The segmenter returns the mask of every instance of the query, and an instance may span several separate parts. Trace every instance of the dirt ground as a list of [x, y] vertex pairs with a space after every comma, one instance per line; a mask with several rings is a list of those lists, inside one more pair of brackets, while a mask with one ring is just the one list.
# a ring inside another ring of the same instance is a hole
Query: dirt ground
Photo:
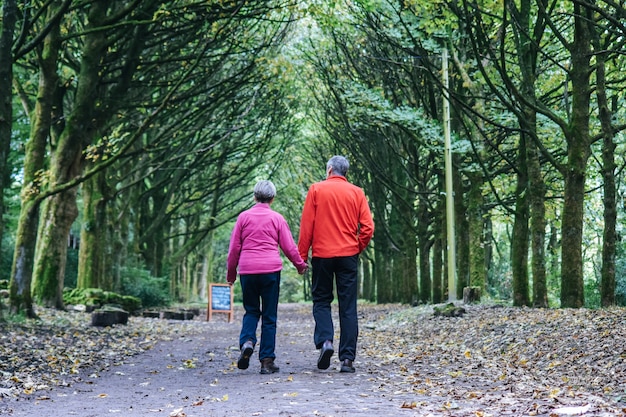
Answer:
[[377, 393], [377, 384], [365, 370], [364, 362], [367, 358], [356, 358], [356, 374], [338, 373], [339, 362], [335, 354], [330, 369], [321, 371], [316, 368], [317, 353], [312, 342], [313, 326], [309, 308], [301, 305], [280, 305], [276, 363], [280, 368], [280, 373], [262, 376], [256, 350], [247, 371], [235, 368], [239, 352], [237, 343], [240, 326], [241, 311], [237, 311], [234, 323], [226, 323], [226, 315], [219, 315], [211, 322], [198, 322], [202, 329], [198, 334], [181, 334], [178, 339], [159, 343], [149, 351], [126, 359], [120, 364], [101, 373], [94, 374], [68, 387], [55, 387], [46, 392], [39, 392], [0, 403], [0, 413], [15, 416], [42, 416], [55, 417], [68, 416], [95, 417], [120, 415], [125, 416], [393, 416], [402, 414], [401, 404], [408, 399], [400, 395], [391, 397]]
[[624, 310], [606, 312], [470, 308], [467, 315], [459, 319], [433, 318], [431, 307], [419, 309], [397, 306], [366, 306], [361, 309], [359, 345], [354, 374], [340, 373], [337, 355], [333, 356], [330, 369], [321, 371], [316, 368], [317, 353], [312, 342], [313, 324], [309, 304], [281, 304], [279, 308], [276, 360], [281, 372], [262, 376], [256, 350], [248, 370], [237, 370], [236, 363], [239, 353], [237, 342], [242, 313], [239, 306], [233, 323], [226, 323], [226, 315], [218, 315], [211, 323], [199, 318], [193, 322], [193, 331], [181, 330], [181, 322], [168, 322], [169, 340], [157, 342], [151, 349], [134, 356], [110, 358], [113, 365], [85, 373], [65, 386], [55, 386], [0, 399], [0, 415], [61, 417], [148, 416], [190, 417], [195, 416], [326, 416], [425, 416], [468, 417], [535, 416], [554, 417], [570, 415], [599, 416], [626, 416], [626, 360]]

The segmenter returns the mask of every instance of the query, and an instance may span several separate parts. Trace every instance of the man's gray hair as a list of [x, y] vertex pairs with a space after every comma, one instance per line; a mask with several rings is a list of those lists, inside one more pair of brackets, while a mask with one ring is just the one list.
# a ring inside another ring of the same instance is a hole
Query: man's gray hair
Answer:
[[349, 163], [347, 159], [342, 156], [336, 155], [331, 157], [327, 163], [326, 169], [332, 168], [334, 174], [337, 175], [343, 176], [345, 177], [348, 171], [349, 167]]
[[267, 203], [271, 201], [276, 195], [276, 189], [274, 185], [271, 181], [267, 180], [262, 180], [257, 182], [254, 188], [254, 196], [257, 201], [263, 203]]

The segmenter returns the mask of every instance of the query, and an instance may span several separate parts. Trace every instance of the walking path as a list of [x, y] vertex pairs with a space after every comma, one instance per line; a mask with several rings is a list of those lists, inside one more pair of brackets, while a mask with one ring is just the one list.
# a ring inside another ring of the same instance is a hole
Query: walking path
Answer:
[[[234, 323], [227, 323], [224, 314], [209, 322], [202, 319], [187, 322], [132, 318], [124, 332], [132, 343], [146, 339], [137, 328], [157, 328], [162, 340], [145, 352], [132, 356], [110, 353], [124, 351], [124, 342], [116, 342], [117, 349], [101, 348], [92, 355], [95, 370], [74, 375], [66, 373], [67, 383], [49, 388], [21, 389], [18, 396], [0, 397], [0, 414], [18, 417], [97, 417], [110, 416], [217, 417], [228, 416], [297, 417], [332, 416], [381, 417], [392, 416], [431, 417], [568, 416], [603, 417], [626, 416], [625, 388], [626, 366], [624, 309], [586, 310], [551, 310], [480, 306], [467, 306], [467, 315], [455, 318], [433, 317], [431, 306], [417, 307], [360, 305], [360, 335], [354, 374], [340, 373], [337, 355], [333, 356], [330, 369], [321, 371], [316, 368], [317, 352], [312, 343], [313, 325], [310, 304], [280, 304], [279, 311], [276, 354], [280, 373], [262, 376], [256, 351], [247, 370], [237, 370], [238, 338], [242, 313], [240, 306], [236, 311]], [[70, 349], [60, 346], [56, 355], [67, 355]], [[33, 335], [25, 334], [14, 340], [25, 340]], [[83, 343], [92, 344], [95, 339], [83, 338]], [[66, 337], [54, 339], [60, 342], [74, 339]], [[28, 363], [19, 368], [26, 372]], [[15, 344], [16, 351], [25, 345]], [[19, 356], [30, 357], [26, 351]]]
[[197, 334], [181, 334], [177, 339], [158, 343], [152, 350], [126, 359], [123, 363], [68, 387], [57, 387], [35, 398], [13, 402], [7, 413], [13, 416], [39, 416], [56, 417], [67, 416], [96, 417], [121, 415], [126, 416], [380, 416], [412, 415], [402, 413], [402, 396], [388, 397], [377, 389], [381, 385], [364, 370], [369, 369], [367, 356], [358, 357], [355, 363], [357, 370], [355, 374], [338, 373], [339, 362], [335, 354], [328, 370], [321, 371], [316, 368], [317, 353], [312, 342], [313, 325], [309, 307], [301, 305], [281, 305], [279, 309], [276, 364], [281, 368], [279, 373], [268, 375], [259, 374], [260, 367], [256, 350], [247, 371], [236, 369], [236, 363], [239, 353], [237, 342], [240, 325], [241, 312], [237, 312], [234, 324], [216, 317], [215, 321], [198, 323], [202, 330]]

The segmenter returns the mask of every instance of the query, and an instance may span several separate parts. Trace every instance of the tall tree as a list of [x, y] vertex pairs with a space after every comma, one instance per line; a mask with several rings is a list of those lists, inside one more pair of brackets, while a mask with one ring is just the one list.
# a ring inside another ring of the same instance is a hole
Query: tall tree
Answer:
[[2, 64], [0, 67], [0, 242], [2, 242], [2, 238], [4, 231], [4, 214], [5, 210], [4, 199], [4, 190], [7, 188], [10, 177], [10, 169], [7, 164], [11, 141], [12, 124], [13, 120], [12, 101], [13, 96], [12, 92], [13, 74], [13, 54], [12, 52], [15, 28], [17, 20], [17, 3], [13, 0], [2, 1], [2, 22], [0, 22], [1, 33], [0, 34], [0, 61]]
[[[11, 310], [15, 313], [23, 311], [30, 317], [35, 317], [32, 300], [32, 276], [39, 219], [40, 204], [47, 196], [44, 190], [47, 179], [44, 172], [46, 155], [46, 147], [48, 138], [53, 142], [57, 140], [59, 132], [63, 125], [58, 106], [62, 90], [57, 73], [60, 45], [60, 17], [67, 11], [70, 1], [52, 1], [42, 15], [45, 19], [42, 32], [44, 36], [40, 47], [36, 42], [24, 43], [15, 55], [20, 56], [35, 48], [39, 70], [39, 80], [37, 92], [37, 98], [31, 118], [31, 133], [26, 146], [21, 197], [21, 204], [11, 276], [10, 293]], [[25, 19], [24, 27], [31, 27], [35, 24]]]

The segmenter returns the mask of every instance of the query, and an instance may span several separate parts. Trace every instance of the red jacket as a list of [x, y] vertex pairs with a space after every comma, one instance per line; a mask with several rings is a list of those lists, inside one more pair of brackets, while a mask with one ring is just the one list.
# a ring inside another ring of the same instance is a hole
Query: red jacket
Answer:
[[309, 250], [312, 246], [312, 257], [329, 258], [336, 257], [351, 256], [361, 253], [366, 247], [372, 238], [374, 230], [374, 225], [367, 200], [362, 189], [348, 182], [346, 178], [341, 176], [330, 176], [326, 180], [312, 184], [309, 189], [304, 205], [301, 219], [298, 249], [303, 260], [307, 261]]

